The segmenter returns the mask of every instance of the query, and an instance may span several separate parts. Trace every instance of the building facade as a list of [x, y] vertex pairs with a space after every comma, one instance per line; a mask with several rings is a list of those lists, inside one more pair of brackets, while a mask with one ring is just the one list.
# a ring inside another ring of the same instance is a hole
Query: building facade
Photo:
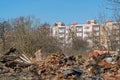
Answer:
[[68, 36], [68, 31], [69, 27], [67, 26], [65, 26], [65, 24], [61, 22], [55, 22], [52, 28], [53, 36], [54, 37], [58, 40], [60, 40], [58, 42], [60, 43], [58, 44], [64, 47], [67, 43], [67, 39], [68, 37], [67, 34]]
[[111, 20], [106, 22], [103, 24], [97, 24], [95, 20], [89, 20], [84, 24], [72, 23], [71, 25], [67, 26], [65, 26], [65, 24], [61, 22], [58, 22], [54, 23], [53, 28], [52, 26], [53, 32], [53, 36], [57, 38], [62, 46], [64, 46], [70, 43], [71, 43], [71, 42], [74, 37], [78, 37], [88, 42], [88, 47], [92, 49], [99, 49], [103, 50], [104, 49], [115, 50], [120, 51], [119, 48], [120, 50], [120, 23], [116, 22], [112, 22]]
[[101, 39], [100, 37], [101, 40], [100, 41], [103, 46], [108, 50], [116, 51], [120, 51], [120, 23], [118, 22], [114, 22], [110, 20], [108, 21], [107, 21], [103, 24], [101, 26]]

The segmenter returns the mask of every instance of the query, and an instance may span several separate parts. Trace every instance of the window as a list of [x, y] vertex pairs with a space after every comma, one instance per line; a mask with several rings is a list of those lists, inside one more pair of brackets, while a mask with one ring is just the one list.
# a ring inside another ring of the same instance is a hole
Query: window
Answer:
[[99, 27], [93, 27], [94, 30], [99, 30]]
[[78, 38], [79, 37], [82, 37], [82, 33], [77, 33]]
[[59, 34], [59, 37], [64, 37], [64, 34]]
[[78, 31], [82, 31], [83, 27], [84, 26], [76, 26], [76, 30]]
[[63, 29], [59, 29], [60, 34], [61, 33], [64, 33], [66, 31]]

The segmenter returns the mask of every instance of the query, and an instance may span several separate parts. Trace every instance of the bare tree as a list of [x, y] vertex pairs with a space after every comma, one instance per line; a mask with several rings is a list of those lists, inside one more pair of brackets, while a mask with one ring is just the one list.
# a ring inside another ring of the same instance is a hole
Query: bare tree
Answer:
[[[107, 16], [103, 14], [98, 17], [98, 22], [100, 22], [101, 26], [100, 25], [101, 29], [101, 43], [104, 48], [105, 44], [106, 43], [108, 51], [111, 50], [115, 51], [119, 48], [120, 49], [120, 36], [119, 38], [120, 34], [120, 24], [119, 26], [120, 22], [120, 11], [119, 13], [120, 7], [120, 0], [105, 0], [107, 1], [107, 5], [106, 3], [105, 8], [108, 10], [113, 11], [113, 16], [110, 16], [113, 18], [111, 20], [107, 20]], [[118, 37], [119, 39], [119, 40], [117, 39]]]
[[77, 37], [73, 39], [72, 44], [73, 42], [72, 46], [73, 50], [79, 51], [83, 51], [87, 49], [87, 42], [84, 40], [78, 37]]
[[88, 41], [83, 40], [83, 38], [77, 36], [77, 31], [75, 27], [74, 28], [70, 28], [69, 31], [68, 35], [68, 39], [67, 39], [69, 43], [68, 43], [66, 48], [65, 51], [67, 53], [71, 54], [78, 53], [76, 54], [81, 53], [85, 53], [87, 48], [88, 43], [86, 42]]
[[107, 1], [109, 4], [108, 3], [109, 7], [108, 8], [113, 11], [113, 18], [116, 22], [117, 25], [115, 26], [119, 26], [119, 34], [118, 32], [119, 40], [119, 44], [118, 42], [119, 46], [119, 52], [120, 50], [120, 0], [107, 0]]
[[41, 49], [42, 52], [47, 53], [51, 53], [56, 52], [60, 50], [59, 45], [58, 47], [56, 43], [57, 39], [56, 41], [52, 36], [48, 35], [50, 34], [50, 29], [49, 24], [46, 23], [42, 24], [37, 23], [35, 18], [33, 19], [30, 18], [32, 17], [21, 17], [14, 20], [13, 36], [13, 42], [15, 46], [20, 53], [25, 53], [30, 55], [40, 49]]
[[4, 21], [0, 23], [0, 38], [2, 42], [2, 49], [3, 47], [2, 51], [5, 52], [7, 48], [8, 44], [7, 45], [8, 40], [8, 36], [10, 39], [10, 35], [11, 27], [8, 21]]

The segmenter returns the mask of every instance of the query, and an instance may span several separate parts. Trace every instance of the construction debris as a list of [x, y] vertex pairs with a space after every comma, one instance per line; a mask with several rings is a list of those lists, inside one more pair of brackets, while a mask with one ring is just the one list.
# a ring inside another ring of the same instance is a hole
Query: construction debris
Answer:
[[[35, 57], [31, 59], [32, 58], [28, 58], [25, 54], [15, 55], [11, 54], [9, 50], [9, 55], [8, 53], [1, 56], [0, 61], [0, 79], [4, 77], [2, 76], [9, 75], [8, 78], [8, 79], [15, 80], [15, 79], [20, 80], [119, 80], [120, 78], [120, 55], [116, 54], [118, 53], [113, 53], [106, 51], [95, 51], [90, 53], [84, 57], [79, 55], [67, 56], [62, 53], [58, 53], [52, 54], [44, 59], [42, 59], [41, 54], [42, 54], [40, 49], [35, 53]], [[18, 78], [17, 78], [13, 76], [18, 76]], [[7, 78], [5, 79], [7, 80]]]
[[[0, 80], [5, 80], [3, 79], [7, 80], [11, 79], [12, 80], [17, 80], [15, 79], [22, 80], [29, 80], [25, 78], [29, 77], [29, 78], [35, 74], [32, 73], [28, 73], [27, 71], [31, 72], [30, 71], [29, 67], [30, 69], [30, 65], [31, 67], [33, 65], [30, 59], [28, 58], [23, 54], [15, 54], [16, 49], [14, 48], [9, 48], [11, 49], [0, 57]], [[22, 74], [22, 75], [19, 74], [23, 73]]]

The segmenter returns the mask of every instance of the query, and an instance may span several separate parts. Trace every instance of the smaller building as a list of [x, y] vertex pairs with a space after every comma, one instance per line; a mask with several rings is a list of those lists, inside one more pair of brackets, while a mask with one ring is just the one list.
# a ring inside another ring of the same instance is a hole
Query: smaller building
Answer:
[[119, 47], [120, 49], [119, 45], [120, 47], [120, 23], [118, 22], [114, 22], [111, 20], [106, 21], [103, 25], [102, 23], [101, 30], [101, 43], [104, 47], [105, 46], [106, 49], [116, 51], [120, 51]]

